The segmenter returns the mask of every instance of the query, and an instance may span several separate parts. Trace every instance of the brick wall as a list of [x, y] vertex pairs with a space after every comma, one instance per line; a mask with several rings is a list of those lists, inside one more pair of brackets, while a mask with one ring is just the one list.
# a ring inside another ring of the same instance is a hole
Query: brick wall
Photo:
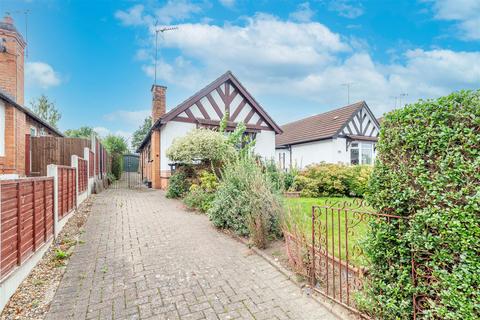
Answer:
[[2, 24], [3, 27], [0, 27], [0, 38], [4, 38], [6, 41], [4, 44], [6, 48], [6, 52], [0, 54], [0, 89], [9, 95], [18, 103], [22, 105], [24, 104], [24, 53], [25, 43], [21, 35], [18, 33], [13, 25], [13, 20], [9, 17], [5, 17]]

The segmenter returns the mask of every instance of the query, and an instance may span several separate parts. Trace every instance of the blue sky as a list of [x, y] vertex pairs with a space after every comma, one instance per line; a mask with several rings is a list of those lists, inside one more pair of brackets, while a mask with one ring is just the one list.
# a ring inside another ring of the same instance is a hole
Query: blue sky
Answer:
[[28, 55], [26, 69], [26, 102], [43, 93], [55, 101], [63, 116], [59, 124], [62, 130], [87, 125], [94, 127], [103, 134], [110, 132], [127, 136], [136, 129], [150, 111], [151, 101], [150, 88], [153, 81], [154, 25], [176, 25], [180, 29], [165, 34], [160, 40], [158, 83], [168, 86], [167, 103], [169, 110], [227, 70], [232, 70], [277, 122], [281, 124], [348, 104], [345, 83], [351, 83], [350, 101], [366, 100], [377, 116], [400, 105], [400, 94], [403, 103], [443, 95], [455, 90], [480, 87], [480, 0], [358, 1], [341, 0], [295, 1], [190, 0], [160, 1], [0, 0], [0, 14], [11, 12], [19, 29], [25, 31], [23, 10], [30, 10], [28, 24]]

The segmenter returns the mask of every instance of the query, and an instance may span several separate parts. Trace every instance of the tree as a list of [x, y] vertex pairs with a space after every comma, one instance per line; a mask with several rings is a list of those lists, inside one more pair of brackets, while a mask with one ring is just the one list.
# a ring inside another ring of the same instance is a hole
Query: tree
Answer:
[[65, 131], [65, 135], [69, 137], [85, 138], [89, 138], [93, 135], [98, 136], [97, 131], [96, 133], [92, 127], [85, 126], [83, 126], [77, 129], [69, 129]]
[[152, 119], [150, 116], [144, 119], [144, 123], [133, 133], [132, 138], [131, 144], [133, 149], [137, 150], [143, 140], [148, 133], [152, 126]]
[[54, 103], [48, 100], [46, 96], [42, 94], [40, 97], [35, 100], [32, 100], [30, 103], [32, 111], [36, 114], [43, 120], [47, 122], [54, 127], [57, 128], [58, 121], [61, 119], [61, 114], [57, 108], [56, 108]]
[[112, 172], [116, 179], [120, 179], [122, 172], [123, 154], [128, 151], [128, 146], [125, 138], [121, 136], [117, 135], [109, 134], [102, 141], [102, 143], [105, 147], [112, 157]]
[[112, 155], [116, 154], [121, 155], [126, 152], [128, 151], [128, 146], [125, 138], [121, 136], [117, 135], [109, 134], [102, 141], [102, 143], [110, 154]]

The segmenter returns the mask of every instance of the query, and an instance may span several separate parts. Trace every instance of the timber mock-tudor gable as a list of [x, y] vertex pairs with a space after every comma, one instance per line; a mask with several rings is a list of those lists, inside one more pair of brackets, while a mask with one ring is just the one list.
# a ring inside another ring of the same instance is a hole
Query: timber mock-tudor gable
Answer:
[[323, 162], [330, 163], [357, 164], [373, 164], [375, 156], [375, 145], [379, 135], [380, 125], [364, 100], [353, 104], [286, 124], [282, 126], [283, 133], [276, 137], [276, 158], [279, 165], [283, 170], [292, 167], [303, 168], [311, 164]]
[[245, 123], [248, 132], [254, 134], [256, 139], [255, 152], [266, 159], [273, 159], [275, 155], [275, 135], [281, 133], [282, 130], [231, 72], [227, 72], [218, 78], [170, 111], [166, 113], [166, 86], [152, 85], [152, 118], [153, 124], [151, 129], [137, 150], [141, 155], [142, 179], [151, 183], [153, 188], [165, 188], [170, 174], [169, 160], [166, 156], [166, 151], [176, 137], [183, 136], [191, 130], [198, 127], [202, 127], [215, 129], [219, 127], [222, 118], [228, 113], [227, 129], [234, 129], [240, 121]]

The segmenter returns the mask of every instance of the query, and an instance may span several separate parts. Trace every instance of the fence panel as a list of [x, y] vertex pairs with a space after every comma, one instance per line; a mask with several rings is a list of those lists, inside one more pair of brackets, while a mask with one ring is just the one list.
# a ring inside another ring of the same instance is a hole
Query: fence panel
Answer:
[[53, 236], [54, 215], [53, 194], [54, 189], [52, 177], [43, 177], [41, 178], [32, 178], [0, 181], [1, 205], [1, 248], [0, 277], [2, 278], [11, 272], [16, 265], [20, 265], [32, 254], [36, 251]]
[[79, 193], [83, 193], [87, 190], [88, 182], [88, 176], [87, 161], [83, 159], [78, 158], [78, 188]]
[[76, 180], [75, 169], [71, 167], [62, 166], [58, 166], [58, 216], [59, 220], [61, 219], [69, 213], [75, 208], [76, 204]]
[[78, 138], [68, 138], [44, 136], [42, 137], [31, 137], [31, 167], [30, 176], [46, 176], [47, 172], [47, 165], [51, 164], [64, 165], [69, 166], [71, 163], [71, 156], [76, 155], [80, 157], [84, 157], [84, 148], [86, 147], [91, 148], [91, 143], [90, 139]]

